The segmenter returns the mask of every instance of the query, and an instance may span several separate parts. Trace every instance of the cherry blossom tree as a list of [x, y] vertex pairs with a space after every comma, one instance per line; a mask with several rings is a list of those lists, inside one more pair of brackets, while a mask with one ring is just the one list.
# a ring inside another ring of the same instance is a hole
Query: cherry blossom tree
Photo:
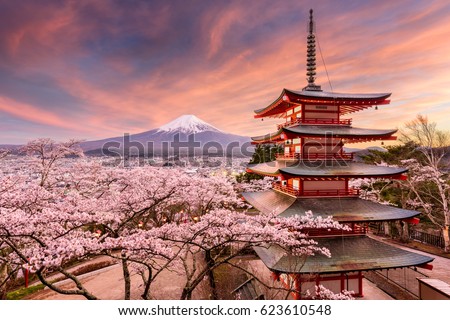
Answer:
[[410, 179], [406, 183], [412, 195], [409, 204], [416, 208], [421, 208], [432, 223], [439, 227], [442, 231], [445, 243], [445, 251], [450, 253], [450, 189], [448, 172], [444, 162], [449, 153], [450, 139], [450, 133], [437, 129], [436, 123], [430, 123], [426, 117], [418, 115], [416, 119], [406, 124], [405, 128], [402, 132], [402, 140], [406, 142], [411, 142], [415, 144], [424, 157], [422, 161], [415, 159], [404, 160], [402, 163], [408, 167]]
[[69, 156], [78, 156], [80, 157], [84, 155], [79, 145], [80, 141], [78, 140], [70, 140], [66, 142], [58, 143], [51, 139], [47, 138], [43, 138], [29, 141], [21, 150], [21, 152], [26, 154], [35, 158], [34, 163], [30, 163], [30, 166], [34, 166], [40, 176], [40, 185], [42, 186], [47, 182], [49, 175], [61, 159], [63, 159]]
[[[247, 215], [231, 180], [226, 177], [202, 175], [189, 175], [180, 170], [146, 166], [142, 167], [106, 167], [96, 160], [82, 157], [76, 142], [56, 143], [45, 138], [31, 142], [22, 149], [28, 154], [19, 161], [8, 162], [15, 170], [2, 170], [0, 178], [0, 229], [1, 273], [0, 286], [13, 274], [24, 267], [36, 274], [40, 281], [54, 291], [63, 294], [83, 296], [87, 299], [98, 299], [69, 268], [73, 263], [100, 256], [107, 256], [117, 261], [121, 267], [124, 280], [124, 299], [131, 299], [131, 269], [144, 276], [144, 288], [141, 295], [144, 299], [151, 298], [151, 285], [164, 270], [176, 270], [185, 274], [186, 282], [181, 297], [188, 300], [201, 282], [207, 278], [211, 288], [212, 298], [216, 298], [214, 270], [250, 247], [276, 244], [285, 248], [287, 254], [297, 255], [330, 254], [325, 248], [320, 248], [302, 232], [302, 228], [340, 228], [338, 224], [329, 219], [312, 219], [311, 214], [302, 217], [280, 218], [273, 215]], [[73, 287], [68, 289], [52, 282], [48, 276], [56, 272], [71, 280]]]
[[241, 192], [256, 192], [268, 190], [272, 188], [272, 185], [275, 180], [274, 178], [270, 177], [265, 177], [261, 179], [254, 179], [247, 181], [244, 180], [239, 183], [237, 183], [237, 190]]
[[[225, 209], [219, 209], [201, 217], [200, 221], [183, 228], [174, 234], [176, 237], [169, 239], [179, 246], [186, 248], [185, 254], [182, 258], [186, 274], [186, 283], [180, 299], [190, 299], [193, 291], [206, 277], [211, 287], [211, 296], [214, 300], [218, 297], [215, 291], [215, 281], [213, 271], [219, 266], [225, 263], [229, 264], [232, 259], [240, 255], [245, 251], [256, 246], [266, 247], [275, 244], [285, 248], [286, 254], [306, 256], [317, 254], [331, 255], [326, 248], [318, 247], [315, 241], [307, 238], [306, 234], [302, 232], [303, 229], [318, 228], [343, 228], [339, 224], [331, 219], [312, 218], [312, 212], [305, 215], [286, 218], [281, 218], [274, 215], [249, 215]], [[203, 264], [196, 264], [196, 255], [206, 258]]]
[[448, 174], [430, 165], [422, 165], [415, 159], [403, 160], [404, 165], [409, 168], [409, 179], [403, 182], [410, 192], [410, 197], [408, 201], [408, 205], [416, 209], [422, 209], [422, 212], [429, 218], [431, 222], [442, 230], [445, 244], [445, 252], [450, 252], [450, 239], [449, 235], [450, 221], [450, 185], [448, 179]]
[[320, 286], [315, 286], [316, 291], [315, 294], [307, 293], [307, 297], [309, 297], [314, 300], [354, 300], [353, 296], [354, 292], [354, 291], [343, 290], [343, 291], [339, 293], [335, 293], [330, 290], [322, 285], [318, 285]]

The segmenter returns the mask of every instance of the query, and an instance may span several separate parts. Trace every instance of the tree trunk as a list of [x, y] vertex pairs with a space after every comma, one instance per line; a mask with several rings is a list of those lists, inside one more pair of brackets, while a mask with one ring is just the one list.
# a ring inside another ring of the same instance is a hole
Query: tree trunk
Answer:
[[205, 259], [207, 266], [208, 269], [207, 274], [208, 277], [211, 290], [211, 299], [214, 300], [218, 300], [218, 296], [216, 286], [213, 268], [214, 264], [214, 260], [211, 256], [211, 251], [206, 249], [205, 254]]
[[447, 224], [442, 230], [442, 232], [444, 240], [444, 250], [447, 254], [448, 253], [450, 252], [450, 228]]
[[185, 287], [182, 292], [182, 294], [180, 298], [180, 300], [191, 300], [192, 295], [192, 291], [191, 287]]
[[39, 280], [50, 289], [58, 293], [68, 295], [80, 295], [84, 296], [87, 300], [97, 300], [97, 297], [88, 292], [84, 287], [78, 278], [65, 270], [59, 266], [56, 270], [60, 272], [65, 276], [74, 282], [77, 288], [76, 290], [66, 290], [56, 286], [51, 281], [47, 281], [42, 273], [44, 269], [43, 267], [35, 272]]
[[400, 241], [405, 243], [409, 242], [409, 234], [408, 225], [406, 222], [400, 221], [396, 221], [395, 224], [397, 231], [399, 235], [399, 239]]
[[124, 296], [124, 300], [130, 300], [131, 292], [131, 284], [130, 273], [128, 267], [127, 260], [124, 254], [122, 254], [122, 265], [124, 281], [124, 290], [125, 288]]
[[383, 222], [384, 226], [384, 234], [387, 236], [391, 236], [390, 223], [388, 222]]
[[7, 271], [7, 266], [5, 262], [4, 264], [0, 264], [0, 300], [5, 300], [6, 298], [6, 282], [4, 283], [8, 276]]
[[148, 267], [148, 272], [149, 272], [147, 280], [145, 282], [145, 289], [141, 297], [145, 300], [149, 300], [150, 299], [150, 295], [149, 297], [151, 283], [153, 279], [152, 278], [152, 271], [151, 267]]

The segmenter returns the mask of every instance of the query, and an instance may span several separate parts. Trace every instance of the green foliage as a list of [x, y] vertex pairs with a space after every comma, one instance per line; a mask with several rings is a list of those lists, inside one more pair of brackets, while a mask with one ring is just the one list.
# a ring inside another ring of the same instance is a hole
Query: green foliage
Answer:
[[6, 298], [8, 300], [20, 300], [29, 295], [37, 291], [41, 290], [45, 288], [45, 284], [38, 284], [38, 285], [27, 287], [29, 288], [21, 288], [14, 291], [10, 292], [7, 293]]
[[[283, 152], [283, 147], [280, 145], [257, 145], [255, 149], [255, 153], [253, 154], [252, 158], [249, 162], [249, 164], [255, 164], [273, 161], [276, 159], [276, 154]], [[246, 172], [236, 176], [236, 181], [240, 183], [243, 182], [249, 182], [252, 180], [257, 180], [265, 178], [258, 174]]]
[[401, 161], [404, 160], [414, 158], [418, 160], [423, 164], [424, 158], [423, 153], [418, 150], [416, 144], [409, 142], [401, 145], [388, 146], [386, 151], [373, 150], [369, 150], [369, 153], [366, 155], [362, 155], [361, 158], [365, 163], [372, 164], [384, 162], [391, 165], [401, 165]]
[[274, 145], [269, 144], [265, 145], [257, 145], [255, 152], [252, 157], [252, 158], [249, 163], [252, 164], [262, 163], [267, 162], [274, 161], [277, 153], [281, 153], [283, 151], [283, 147], [280, 145]]
[[238, 183], [247, 182], [247, 183], [251, 181], [252, 180], [259, 180], [264, 178], [263, 176], [253, 173], [245, 172], [235, 176], [235, 178]]

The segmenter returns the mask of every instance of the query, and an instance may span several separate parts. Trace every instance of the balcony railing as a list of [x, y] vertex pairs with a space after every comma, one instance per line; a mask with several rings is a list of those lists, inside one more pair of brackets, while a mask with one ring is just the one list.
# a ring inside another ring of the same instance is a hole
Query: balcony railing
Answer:
[[365, 224], [354, 224], [356, 223], [350, 224], [346, 223], [345, 225], [346, 225], [351, 228], [351, 230], [329, 229], [302, 229], [302, 232], [306, 233], [310, 237], [324, 237], [331, 236], [344, 235], [342, 234], [349, 235], [357, 235], [366, 234], [368, 231], [368, 226]]
[[300, 155], [299, 153], [277, 153], [276, 155], [276, 159], [279, 160], [295, 160], [299, 159]]
[[274, 189], [288, 194], [297, 197], [338, 197], [342, 196], [349, 197], [355, 197], [359, 196], [359, 189], [355, 189], [351, 188], [347, 190], [337, 189], [310, 190], [301, 190], [295, 189], [289, 186], [283, 186], [280, 182], [276, 182], [272, 184]]
[[309, 153], [302, 155], [304, 154], [296, 153], [277, 153], [276, 155], [276, 159], [279, 160], [295, 160], [299, 159], [306, 160], [334, 160], [332, 159], [341, 160], [353, 160], [354, 156], [354, 153], [348, 153], [344, 152], [342, 153]]
[[352, 119], [341, 119], [339, 120], [335, 119], [317, 118], [313, 118], [305, 119], [297, 118], [299, 119], [292, 120], [282, 124], [279, 124], [276, 128], [280, 129], [284, 127], [290, 127], [296, 125], [302, 124], [321, 125], [346, 125], [348, 126], [352, 124]]
[[314, 160], [329, 160], [333, 159], [342, 160], [353, 160], [354, 156], [354, 153], [351, 153], [344, 152], [340, 153], [308, 153], [301, 156], [301, 159]]
[[324, 190], [303, 190], [302, 194], [300, 195], [305, 196], [311, 196], [315, 197], [315, 196], [319, 197], [324, 196], [359, 196], [359, 189], [350, 189], [346, 190], [338, 189], [326, 189]]
[[278, 182], [274, 182], [276, 183], [273, 183], [273, 189], [286, 193], [292, 195], [296, 197], [300, 196], [300, 190], [297, 190], [291, 187], [287, 186], [280, 185], [282, 184]]

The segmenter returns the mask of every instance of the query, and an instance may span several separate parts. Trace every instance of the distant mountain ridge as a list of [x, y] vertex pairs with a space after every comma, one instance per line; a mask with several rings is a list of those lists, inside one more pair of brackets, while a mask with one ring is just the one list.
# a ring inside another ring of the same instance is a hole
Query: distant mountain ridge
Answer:
[[[193, 115], [183, 115], [170, 122], [155, 129], [127, 136], [109, 138], [93, 141], [87, 141], [80, 144], [83, 151], [87, 154], [95, 155], [100, 154], [112, 155], [129, 151], [131, 155], [144, 154], [160, 155], [165, 154], [189, 154], [193, 151], [195, 155], [202, 155], [206, 154], [214, 156], [230, 155], [232, 146], [234, 155], [246, 155], [250, 156], [254, 149], [250, 145], [250, 138], [224, 132]], [[249, 152], [248, 154], [240, 150], [244, 143]]]

